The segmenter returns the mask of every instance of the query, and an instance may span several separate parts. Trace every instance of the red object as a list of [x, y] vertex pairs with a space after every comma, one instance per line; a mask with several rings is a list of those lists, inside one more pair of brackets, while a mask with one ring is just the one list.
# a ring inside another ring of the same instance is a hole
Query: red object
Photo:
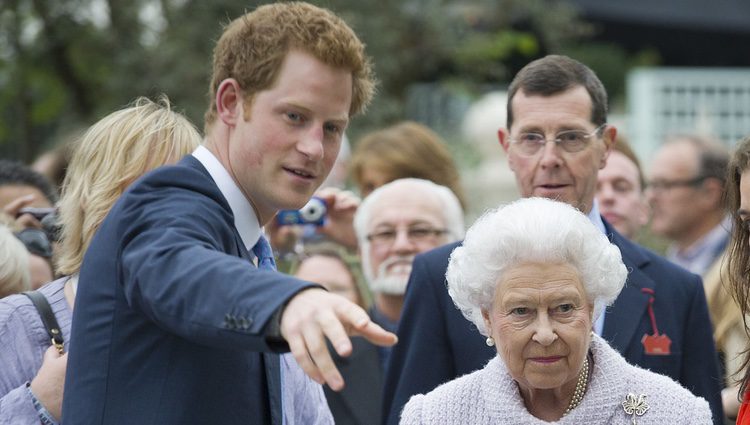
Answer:
[[740, 407], [736, 421], [736, 425], [750, 425], [750, 392], [746, 392], [744, 396], [743, 402]]
[[652, 324], [653, 335], [644, 334], [642, 338], [642, 343], [644, 346], [645, 353], [649, 355], [669, 355], [671, 352], [671, 339], [665, 334], [659, 334], [653, 307], [654, 300], [654, 291], [649, 288], [642, 288], [641, 291], [646, 294], [650, 295], [649, 303], [647, 308]]
[[642, 339], [642, 343], [644, 347], [646, 354], [651, 355], [668, 355], [671, 353], [670, 348], [671, 344], [671, 340], [668, 336], [664, 334], [660, 335], [649, 335], [645, 334]]

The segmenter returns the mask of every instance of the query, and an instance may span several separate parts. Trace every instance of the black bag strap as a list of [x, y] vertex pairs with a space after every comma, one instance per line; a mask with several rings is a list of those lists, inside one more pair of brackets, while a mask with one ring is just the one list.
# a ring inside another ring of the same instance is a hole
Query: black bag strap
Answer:
[[45, 296], [41, 293], [37, 291], [27, 291], [22, 294], [27, 296], [32, 302], [39, 314], [50, 338], [52, 343], [61, 355], [64, 353], [64, 341], [60, 327], [50, 306]]

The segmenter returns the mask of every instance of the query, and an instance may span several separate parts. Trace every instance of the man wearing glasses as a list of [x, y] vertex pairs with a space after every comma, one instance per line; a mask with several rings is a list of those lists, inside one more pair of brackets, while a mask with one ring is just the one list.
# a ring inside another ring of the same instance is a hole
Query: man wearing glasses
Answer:
[[[374, 296], [374, 302], [370, 312], [371, 318], [384, 329], [395, 333], [401, 315], [407, 283], [415, 255], [432, 249], [444, 244], [460, 240], [464, 234], [464, 220], [461, 205], [454, 193], [448, 188], [423, 179], [407, 178], [393, 181], [378, 188], [367, 196], [357, 210], [354, 220], [354, 226], [358, 241], [364, 276]], [[384, 368], [391, 347], [379, 347], [380, 360]]]
[[[499, 129], [498, 136], [521, 195], [525, 197], [539, 196], [566, 202], [587, 214], [591, 221], [619, 247], [629, 272], [625, 287], [615, 302], [594, 325], [594, 331], [601, 335], [631, 363], [671, 377], [693, 392], [709, 401], [716, 425], [723, 423], [719, 384], [720, 375], [709, 316], [700, 277], [693, 275], [623, 237], [601, 217], [595, 199], [598, 170], [603, 169], [616, 134], [615, 127], [606, 123], [607, 94], [600, 80], [588, 67], [568, 57], [551, 55], [530, 63], [517, 74], [509, 87], [506, 128]], [[440, 384], [484, 366], [496, 353], [453, 305], [448, 294], [444, 277], [450, 253], [458, 244], [452, 244], [416, 257], [410, 277], [402, 316], [398, 331], [399, 343], [393, 350], [387, 370], [384, 391], [384, 408], [387, 424], [395, 424], [404, 405], [412, 395], [430, 391]]]
[[653, 213], [651, 228], [652, 232], [669, 239], [672, 243], [667, 252], [668, 259], [696, 274], [703, 275], [723, 252], [728, 242], [731, 221], [723, 209], [722, 197], [726, 171], [729, 158], [728, 149], [720, 144], [698, 136], [686, 135], [673, 137], [657, 151], [650, 169], [650, 180], [646, 194]]

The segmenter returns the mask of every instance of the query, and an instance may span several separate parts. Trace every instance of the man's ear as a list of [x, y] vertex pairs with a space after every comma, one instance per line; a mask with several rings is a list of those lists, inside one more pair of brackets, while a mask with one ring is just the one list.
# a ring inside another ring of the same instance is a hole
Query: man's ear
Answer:
[[243, 96], [238, 82], [234, 78], [229, 78], [222, 81], [219, 85], [216, 94], [217, 118], [229, 126], [235, 126], [239, 119], [243, 119]]
[[507, 157], [510, 170], [515, 172], [515, 166], [513, 156], [509, 155], [510, 141], [510, 134], [508, 129], [504, 128], [500, 128], [497, 133], [500, 144]]
[[500, 128], [497, 133], [498, 137], [498, 139], [502, 147], [507, 155], [510, 143], [510, 141], [509, 130], [508, 130], [504, 128]]
[[606, 165], [607, 159], [614, 146], [616, 140], [617, 132], [617, 128], [611, 125], [607, 125], [602, 132], [602, 138], [605, 145], [605, 150], [602, 156], [600, 164], [599, 169], [603, 169]]

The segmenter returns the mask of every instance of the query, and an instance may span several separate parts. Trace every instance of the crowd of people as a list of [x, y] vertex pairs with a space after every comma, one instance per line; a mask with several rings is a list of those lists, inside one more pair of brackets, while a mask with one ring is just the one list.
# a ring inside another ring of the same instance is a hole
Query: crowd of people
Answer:
[[[529, 62], [509, 84], [505, 122], [497, 136], [522, 199], [486, 211], [473, 225], [464, 221], [467, 204], [458, 169], [444, 140], [424, 125], [407, 120], [362, 136], [349, 157], [344, 133], [351, 119], [364, 111], [375, 93], [373, 66], [355, 32], [333, 12], [302, 2], [264, 5], [230, 22], [216, 43], [203, 135], [164, 98], [154, 101], [142, 98], [94, 123], [66, 152], [67, 164], [44, 174], [23, 163], [0, 161], [0, 424], [543, 424], [703, 424], [750, 423], [750, 342], [745, 321], [750, 305], [750, 135], [731, 150], [702, 134], [672, 135], [643, 166], [619, 130], [607, 120], [608, 94], [596, 74], [584, 63], [555, 54]], [[663, 257], [636, 242], [648, 231], [669, 243]], [[356, 191], [332, 183], [328, 174], [346, 169]]]

